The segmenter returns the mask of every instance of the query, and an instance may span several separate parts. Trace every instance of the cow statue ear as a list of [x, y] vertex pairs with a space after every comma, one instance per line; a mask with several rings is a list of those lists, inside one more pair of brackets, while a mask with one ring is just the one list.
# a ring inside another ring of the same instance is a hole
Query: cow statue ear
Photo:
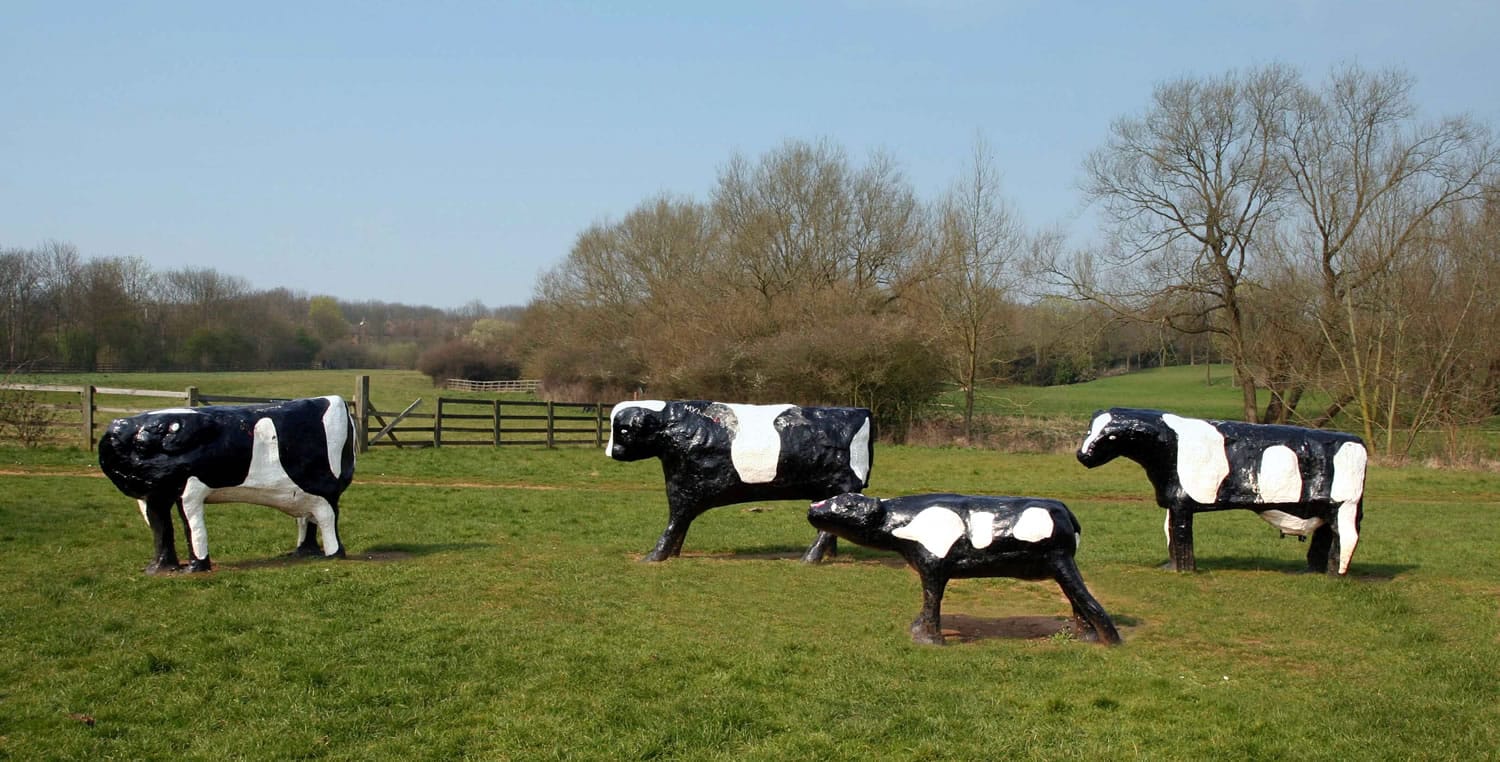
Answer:
[[162, 424], [160, 433], [163, 451], [170, 454], [176, 454], [188, 451], [198, 447], [200, 443], [212, 437], [217, 426], [209, 416], [200, 414], [182, 415]]

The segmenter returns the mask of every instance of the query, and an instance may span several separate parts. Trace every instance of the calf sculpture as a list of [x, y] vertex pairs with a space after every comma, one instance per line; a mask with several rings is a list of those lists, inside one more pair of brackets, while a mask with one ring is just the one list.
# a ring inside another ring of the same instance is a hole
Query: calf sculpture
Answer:
[[1192, 531], [1194, 513], [1239, 508], [1253, 511], [1286, 534], [1312, 538], [1306, 558], [1309, 571], [1346, 574], [1359, 537], [1367, 456], [1363, 441], [1354, 435], [1290, 426], [1192, 419], [1156, 410], [1117, 408], [1097, 412], [1076, 457], [1090, 469], [1122, 456], [1141, 464], [1155, 489], [1158, 504], [1168, 511], [1165, 524], [1171, 569], [1184, 572], [1196, 570]]
[[867, 547], [898, 552], [920, 576], [923, 592], [923, 606], [909, 629], [916, 643], [944, 644], [940, 626], [942, 597], [949, 579], [984, 577], [1010, 577], [1028, 580], [1055, 579], [1072, 606], [1075, 630], [1086, 639], [1095, 639], [1111, 645], [1122, 642], [1112, 620], [1086, 587], [1074, 561], [1081, 530], [1072, 512], [1061, 502], [1044, 498], [971, 496], [951, 494], [935, 494], [883, 499], [850, 493], [812, 504], [807, 517], [814, 527]]
[[241, 502], [275, 507], [297, 519], [298, 543], [292, 555], [316, 556], [321, 535], [322, 556], [345, 556], [337, 528], [339, 498], [352, 481], [355, 462], [352, 438], [353, 422], [343, 398], [331, 396], [263, 405], [198, 407], [166, 409], [113, 421], [98, 443], [100, 468], [123, 494], [135, 499], [154, 536], [155, 556], [146, 573], [171, 573], [180, 569], [170, 518], [175, 504], [183, 521], [190, 550], [189, 572], [211, 570], [204, 512], [204, 503]]
[[[815, 500], [867, 487], [873, 452], [870, 411], [861, 408], [749, 405], [699, 401], [636, 401], [617, 404], [611, 414], [611, 437], [605, 451], [613, 460], [632, 461], [655, 457], [660, 459], [666, 485], [669, 513], [667, 526], [652, 551], [642, 560], [655, 562], [679, 555], [690, 523], [709, 508], [760, 500]], [[803, 556], [805, 562], [815, 562], [836, 550], [836, 538], [823, 532]]]

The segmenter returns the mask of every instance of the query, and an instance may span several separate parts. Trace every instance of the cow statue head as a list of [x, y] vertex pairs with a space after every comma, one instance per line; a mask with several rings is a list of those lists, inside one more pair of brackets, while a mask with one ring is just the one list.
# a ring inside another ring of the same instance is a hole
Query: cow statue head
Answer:
[[632, 401], [618, 403], [612, 410], [610, 439], [606, 447], [606, 455], [614, 460], [633, 461], [659, 456], [662, 451], [659, 438], [664, 431], [667, 423], [663, 414], [665, 403], [660, 401]]
[[1077, 452], [1077, 458], [1085, 467], [1092, 468], [1107, 463], [1123, 455], [1129, 456], [1141, 452], [1149, 441], [1158, 438], [1160, 432], [1139, 415], [1117, 415], [1121, 410], [1117, 408], [1095, 412], [1090, 430]]
[[885, 522], [885, 510], [878, 499], [858, 493], [845, 493], [812, 504], [809, 509], [808, 520], [815, 528], [861, 544], [874, 544], [873, 538]]
[[113, 420], [98, 443], [99, 460], [105, 472], [122, 492], [131, 497], [143, 498], [149, 490], [149, 485], [169, 481], [181, 481], [174, 475], [188, 467], [185, 455], [214, 438], [218, 430], [217, 422], [192, 409], [183, 408], [158, 411], [156, 415]]

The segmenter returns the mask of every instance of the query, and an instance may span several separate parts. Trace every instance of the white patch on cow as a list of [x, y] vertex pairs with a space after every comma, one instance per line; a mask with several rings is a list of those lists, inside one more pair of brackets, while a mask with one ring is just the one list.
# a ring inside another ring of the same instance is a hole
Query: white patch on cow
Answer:
[[666, 408], [666, 402], [658, 400], [641, 400], [639, 401], [627, 401], [616, 404], [612, 409], [610, 419], [610, 426], [611, 432], [609, 440], [605, 447], [605, 453], [608, 458], [611, 454], [614, 446], [613, 435], [616, 416], [622, 411], [631, 408], [643, 408], [655, 412], [660, 412]]
[[1324, 520], [1318, 517], [1308, 518], [1302, 518], [1277, 510], [1266, 510], [1259, 513], [1260, 517], [1287, 535], [1310, 536], [1316, 529], [1324, 524]]
[[150, 523], [147, 506], [147, 502], [143, 499], [137, 500], [139, 510], [143, 520], [149, 525]]
[[1367, 453], [1363, 445], [1355, 442], [1347, 442], [1341, 446], [1334, 456], [1333, 461], [1334, 472], [1330, 492], [1330, 500], [1341, 503], [1357, 502], [1362, 498], [1367, 464]]
[[1303, 484], [1297, 455], [1291, 448], [1284, 445], [1274, 445], [1263, 451], [1257, 478], [1257, 496], [1259, 501], [1265, 503], [1301, 503]]
[[1162, 418], [1164, 423], [1173, 430], [1177, 437], [1177, 474], [1179, 482], [1189, 497], [1199, 504], [1210, 505], [1215, 504], [1220, 485], [1230, 472], [1223, 435], [1209, 422], [1197, 419], [1184, 418], [1171, 414], [1164, 414]]
[[149, 411], [149, 414], [200, 414], [199, 411], [193, 408], [185, 407], [178, 407]]
[[969, 537], [971, 545], [978, 550], [988, 547], [994, 539], [994, 513], [981, 511], [982, 512], [972, 512], [969, 517]]
[[945, 557], [954, 542], [964, 534], [964, 522], [957, 512], [945, 507], [936, 506], [925, 509], [916, 515], [911, 522], [894, 530], [893, 536], [918, 542], [933, 555], [940, 558]]
[[1358, 500], [1350, 500], [1343, 503], [1340, 507], [1337, 518], [1337, 530], [1340, 552], [1338, 573], [1342, 575], [1347, 573], [1358, 539], [1359, 532], [1356, 525], [1359, 511], [1359, 505]]
[[788, 404], [766, 405], [752, 405], [723, 403], [734, 415], [737, 422], [731, 445], [731, 459], [740, 480], [746, 484], [768, 483], [775, 479], [781, 450], [780, 432], [775, 428], [774, 421], [780, 414], [796, 406]]
[[868, 476], [871, 468], [869, 443], [870, 429], [870, 419], [867, 417], [861, 427], [854, 436], [850, 445], [850, 468], [862, 484], [868, 484]]
[[1045, 508], [1038, 506], [1030, 506], [1024, 510], [1012, 528], [1011, 533], [1013, 537], [1020, 540], [1033, 543], [1048, 539], [1053, 534], [1054, 524], [1050, 512]]
[[343, 448], [349, 436], [349, 417], [343, 400], [336, 396], [323, 397], [329, 405], [322, 418], [328, 455], [329, 470], [337, 479], [341, 474], [341, 457]]
[[1091, 430], [1082, 444], [1079, 449], [1080, 453], [1088, 453], [1105, 428], [1112, 422], [1112, 415], [1108, 413], [1102, 413], [1095, 417], [1092, 423]]
[[210, 487], [195, 477], [189, 479], [181, 497], [194, 554], [198, 558], [208, 558], [207, 536], [203, 517], [205, 503], [243, 502], [274, 507], [295, 518], [309, 518], [318, 525], [325, 554], [337, 553], [338, 547], [335, 515], [330, 503], [324, 498], [306, 493], [290, 478], [281, 461], [277, 434], [273, 420], [262, 417], [253, 427], [251, 460], [245, 480], [239, 485], [221, 488]]

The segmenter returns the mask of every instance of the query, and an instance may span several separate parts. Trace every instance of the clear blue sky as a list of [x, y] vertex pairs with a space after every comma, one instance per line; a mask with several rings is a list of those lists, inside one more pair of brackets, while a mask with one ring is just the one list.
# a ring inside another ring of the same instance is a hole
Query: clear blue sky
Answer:
[[1318, 81], [1337, 63], [1403, 67], [1417, 78], [1416, 100], [1427, 116], [1465, 113], [1500, 128], [1500, 1], [1053, 2], [954, 0], [857, 0], [777, 3], [375, 2], [36, 2], [0, 1], [0, 247], [32, 247], [50, 239], [74, 243], [85, 257], [141, 256], [160, 271], [194, 264], [245, 277], [255, 286], [451, 308], [476, 299], [492, 307], [527, 303], [538, 273], [562, 261], [577, 234], [592, 221], [617, 218], [660, 191], [705, 199], [719, 168], [736, 152], [753, 159], [790, 138], [832, 140], [857, 160], [879, 148], [896, 158], [920, 195], [933, 199], [961, 172], [976, 133], [991, 145], [1008, 195], [1033, 226], [1063, 225], [1077, 241], [1091, 236], [1076, 187], [1081, 160], [1104, 140], [1112, 119], [1144, 110], [1153, 84], [1281, 61]]

